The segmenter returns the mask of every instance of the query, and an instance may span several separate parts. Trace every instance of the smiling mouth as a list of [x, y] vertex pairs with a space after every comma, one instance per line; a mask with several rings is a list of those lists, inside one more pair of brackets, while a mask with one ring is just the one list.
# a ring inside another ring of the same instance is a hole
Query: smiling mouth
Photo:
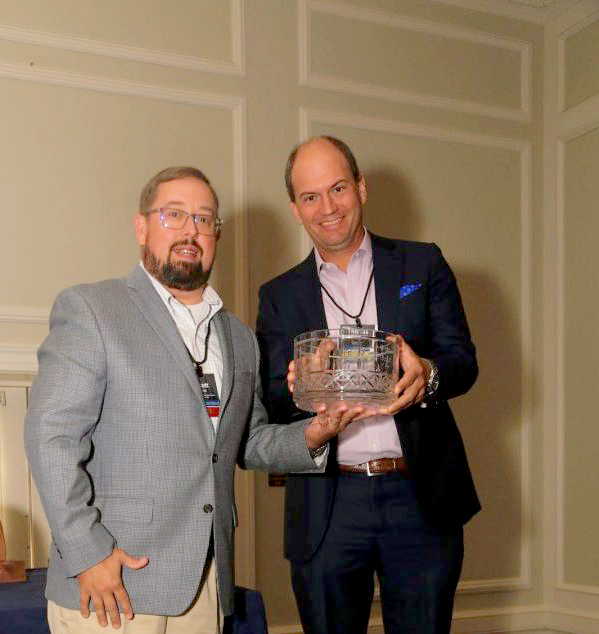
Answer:
[[337, 225], [342, 222], [343, 218], [343, 216], [339, 216], [333, 219], [323, 221], [319, 224], [322, 226], [326, 228], [333, 227]]
[[197, 257], [201, 253], [201, 249], [195, 245], [183, 244], [176, 244], [171, 247], [171, 252], [185, 257]]

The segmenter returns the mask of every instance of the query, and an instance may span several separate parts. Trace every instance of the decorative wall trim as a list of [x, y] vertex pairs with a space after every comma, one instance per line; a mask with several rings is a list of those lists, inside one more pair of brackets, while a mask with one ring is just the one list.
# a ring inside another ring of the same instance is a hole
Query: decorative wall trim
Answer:
[[[501, 609], [458, 611], [453, 614], [452, 634], [475, 634], [524, 633], [553, 634], [560, 633], [599, 634], [599, 614], [576, 612], [565, 609], [554, 609], [544, 605], [532, 605]], [[292, 625], [270, 626], [268, 631], [272, 634], [302, 634], [301, 624]], [[384, 634], [382, 618], [370, 618], [368, 634]]]
[[[328, 0], [298, 0], [299, 85], [372, 98], [389, 100], [516, 121], [531, 121], [532, 83], [532, 43], [501, 37], [491, 34], [443, 24], [415, 19], [375, 10], [356, 8]], [[478, 43], [518, 52], [520, 56], [520, 108], [512, 108], [408, 91], [389, 88], [312, 73], [310, 69], [310, 16], [311, 12], [319, 12], [441, 36], [468, 42]]]
[[102, 92], [163, 100], [232, 110], [238, 107], [244, 102], [243, 98], [223, 95], [138, 82], [59, 70], [54, 70], [20, 63], [2, 62], [0, 66], [0, 77], [29, 81], [38, 83], [63, 86], [97, 91]]
[[599, 634], [599, 613], [595, 611], [590, 611], [576, 610], [564, 607], [546, 606], [545, 611], [545, 621], [546, 625], [551, 631], [558, 632], [593, 634]]
[[599, 596], [599, 586], [591, 586], [566, 582], [565, 575], [565, 460], [566, 425], [565, 402], [565, 309], [565, 246], [564, 241], [566, 216], [565, 203], [565, 155], [566, 143], [594, 129], [599, 129], [599, 116], [596, 111], [595, 118], [564, 134], [557, 141], [557, 180], [556, 203], [557, 243], [557, 332], [556, 336], [557, 358], [557, 388], [556, 392], [557, 408], [557, 454], [556, 467], [557, 485], [556, 508], [556, 589]]
[[0, 323], [8, 323], [47, 324], [49, 315], [49, 310], [44, 308], [20, 307], [0, 306]]
[[34, 345], [0, 344], [0, 373], [36, 373], [38, 368], [36, 355], [38, 346]]
[[[522, 346], [522, 372], [521, 377], [522, 399], [521, 422], [521, 484], [522, 496], [521, 505], [522, 523], [520, 572], [517, 577], [485, 579], [459, 582], [458, 591], [465, 594], [524, 589], [531, 587], [531, 564], [532, 552], [531, 539], [532, 511], [531, 507], [532, 491], [531, 433], [533, 384], [531, 371], [533, 355], [532, 286], [532, 158], [531, 143], [522, 140], [428, 127], [419, 125], [345, 114], [338, 112], [309, 110], [300, 106], [300, 141], [311, 137], [313, 123], [327, 124], [399, 135], [459, 143], [467, 145], [511, 150], [519, 154], [521, 174], [521, 233], [522, 243], [521, 258], [522, 274], [521, 283], [522, 291], [521, 298], [522, 320], [520, 325]], [[313, 247], [307, 233], [302, 230], [300, 239], [301, 257]]]
[[558, 94], [558, 109], [561, 114], [575, 108], [579, 109], [588, 101], [594, 101], [592, 108], [595, 108], [595, 113], [599, 100], [599, 95], [586, 100], [569, 109], [565, 109], [565, 101], [566, 97], [565, 90], [566, 75], [565, 62], [565, 49], [567, 40], [573, 36], [580, 32], [593, 23], [599, 20], [599, 11], [596, 11], [590, 15], [561, 33], [557, 39], [558, 63], [557, 74]]
[[231, 111], [233, 120], [233, 150], [235, 217], [237, 225], [235, 233], [236, 258], [235, 263], [235, 313], [245, 320], [249, 312], [247, 258], [247, 223], [245, 145], [245, 98], [163, 86], [83, 74], [32, 67], [27, 64], [0, 63], [0, 77], [75, 88], [189, 104], [221, 109]]
[[441, 4], [446, 4], [487, 13], [505, 16], [537, 23], [545, 23], [558, 15], [574, 4], [578, 0], [559, 0], [539, 2], [518, 2], [518, 0], [432, 0]]
[[78, 52], [174, 67], [234, 76], [245, 76], [244, 43], [243, 0], [229, 0], [231, 5], [231, 27], [232, 31], [231, 54], [232, 60], [228, 62], [206, 59], [200, 57], [138, 47], [106, 41], [29, 29], [0, 23], [0, 39]]

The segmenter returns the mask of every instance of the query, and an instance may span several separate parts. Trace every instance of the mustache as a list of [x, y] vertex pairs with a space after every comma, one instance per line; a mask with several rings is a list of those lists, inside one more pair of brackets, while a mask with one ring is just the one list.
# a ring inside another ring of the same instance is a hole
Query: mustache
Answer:
[[197, 249], [202, 256], [203, 252], [203, 249], [195, 240], [191, 239], [181, 240], [173, 243], [169, 249], [169, 253], [173, 251], [175, 248], [183, 246], [192, 246]]

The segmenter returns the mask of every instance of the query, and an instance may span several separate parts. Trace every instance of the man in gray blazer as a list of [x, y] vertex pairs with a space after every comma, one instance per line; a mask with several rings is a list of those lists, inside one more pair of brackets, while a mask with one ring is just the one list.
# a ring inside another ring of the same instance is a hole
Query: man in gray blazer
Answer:
[[[268, 425], [261, 399], [257, 346], [253, 333], [225, 309], [217, 293], [207, 282], [215, 256], [220, 226], [217, 195], [204, 174], [193, 168], [170, 168], [157, 174], [143, 189], [134, 224], [143, 262], [126, 278], [76, 286], [59, 293], [50, 316], [50, 332], [39, 351], [39, 372], [32, 388], [25, 430], [26, 449], [53, 535], [46, 595], [49, 601], [49, 620], [53, 633], [98, 631], [109, 623], [130, 632], [218, 632], [222, 617], [233, 612], [233, 539], [234, 517], [233, 478], [235, 465], [281, 472], [320, 472], [325, 466], [324, 444], [362, 412], [357, 408], [319, 415], [308, 424]], [[89, 618], [90, 604], [97, 617]]]

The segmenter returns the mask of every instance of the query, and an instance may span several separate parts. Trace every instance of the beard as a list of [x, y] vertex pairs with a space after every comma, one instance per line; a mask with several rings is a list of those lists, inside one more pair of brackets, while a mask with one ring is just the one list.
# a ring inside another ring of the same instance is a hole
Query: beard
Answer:
[[143, 248], [143, 263], [148, 273], [149, 273], [165, 286], [185, 291], [195, 290], [205, 285], [209, 278], [211, 270], [204, 270], [201, 261], [195, 262], [172, 262], [170, 254], [174, 247], [192, 244], [201, 251], [201, 247], [194, 242], [190, 241], [179, 241], [172, 245], [166, 262], [162, 263], [150, 249], [146, 243]]

